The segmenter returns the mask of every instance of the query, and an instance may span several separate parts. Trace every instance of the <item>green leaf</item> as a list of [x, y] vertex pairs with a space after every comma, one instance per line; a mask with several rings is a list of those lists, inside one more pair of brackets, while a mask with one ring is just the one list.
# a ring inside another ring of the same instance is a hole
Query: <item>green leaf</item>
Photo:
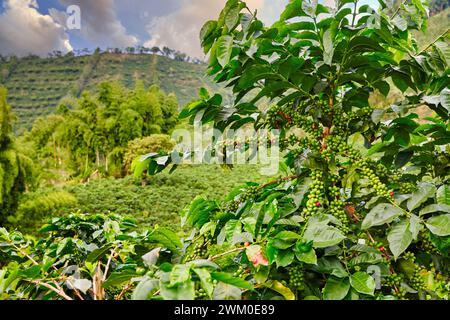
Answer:
[[419, 215], [421, 216], [424, 215], [431, 213], [438, 212], [443, 212], [445, 213], [450, 212], [450, 205], [442, 204], [432, 204], [425, 207], [421, 210]]
[[381, 253], [377, 252], [374, 253], [370, 252], [364, 252], [359, 255], [355, 257], [352, 260], [351, 259], [349, 265], [354, 266], [361, 264], [374, 264], [378, 263], [383, 262], [383, 257]]
[[195, 268], [205, 268], [218, 269], [219, 267], [217, 264], [209, 260], [203, 259], [197, 259], [199, 260], [194, 260], [190, 262], [191, 266]]
[[139, 283], [134, 290], [132, 296], [132, 300], [149, 300], [158, 289], [159, 287], [159, 282], [158, 280], [146, 278], [140, 282]]
[[87, 262], [93, 263], [98, 261], [102, 259], [104, 255], [108, 253], [112, 249], [113, 245], [109, 243], [109, 244], [103, 246], [103, 247], [96, 249], [90, 253], [89, 254], [86, 259]]
[[57, 248], [57, 252], [56, 250], [57, 255], [61, 255], [59, 254], [64, 253], [65, 249], [69, 248], [72, 244], [72, 239], [70, 238], [64, 238], [60, 243], [59, 241]]
[[410, 229], [410, 222], [406, 220], [402, 220], [402, 221], [394, 225], [391, 229], [388, 234], [387, 239], [389, 243], [389, 247], [395, 258], [396, 259], [408, 248], [414, 238]]
[[349, 145], [350, 146], [354, 149], [360, 152], [364, 155], [367, 154], [368, 150], [365, 146], [365, 139], [363, 135], [360, 133], [358, 132], [348, 137], [348, 141], [347, 141]]
[[238, 287], [228, 284], [221, 282], [219, 282], [216, 286], [214, 290], [213, 296], [214, 300], [239, 300], [241, 299], [242, 291]]
[[299, 238], [300, 240], [300, 235], [294, 232], [290, 231], [282, 231], [275, 235], [274, 239], [277, 239], [288, 242], [296, 242]]
[[438, 204], [441, 204], [450, 205], [450, 186], [446, 185], [443, 185], [437, 190], [436, 197]]
[[221, 272], [213, 272], [212, 274], [211, 272], [211, 277], [215, 280], [241, 288], [249, 290], [253, 290], [253, 286], [248, 282], [240, 278], [233, 277], [233, 276], [227, 273]]
[[207, 21], [203, 26], [200, 32], [200, 38], [201, 42], [204, 42], [216, 29], [217, 25], [217, 21], [211, 20], [209, 21]]
[[297, 252], [296, 250], [295, 254], [296, 258], [300, 261], [309, 264], [317, 264], [317, 257], [316, 253], [314, 249], [312, 249], [308, 252]]
[[225, 67], [229, 62], [231, 57], [233, 44], [233, 38], [232, 36], [224, 35], [226, 36], [221, 36], [217, 41], [217, 50], [216, 54], [218, 61], [222, 67]]
[[312, 265], [311, 269], [317, 272], [322, 273], [330, 274], [339, 278], [348, 277], [348, 274], [340, 261], [335, 257], [323, 257], [319, 259], [318, 258], [317, 265]]
[[236, 5], [230, 8], [226, 16], [225, 20], [225, 24], [230, 32], [231, 31], [236, 27], [240, 20], [240, 12], [241, 8], [239, 4], [236, 4]]
[[161, 248], [155, 248], [143, 256], [142, 257], [144, 263], [147, 267], [151, 267], [155, 265], [156, 264], [160, 254]]
[[397, 168], [401, 168], [405, 165], [407, 164], [414, 154], [414, 152], [406, 150], [407, 151], [402, 151], [397, 154], [395, 161], [395, 167]]
[[417, 240], [417, 237], [419, 233], [423, 228], [423, 226], [421, 220], [417, 215], [413, 214], [412, 214], [409, 220], [410, 224], [410, 229], [412, 236], [413, 240]]
[[379, 226], [388, 223], [392, 222], [394, 219], [403, 214], [403, 210], [390, 204], [386, 203], [380, 203], [373, 208], [366, 216], [363, 221], [361, 228], [365, 230], [375, 226]]
[[440, 96], [440, 102], [443, 107], [450, 113], [450, 90], [449, 88], [445, 88], [441, 91]]
[[214, 288], [211, 275], [207, 270], [198, 268], [194, 268], [193, 271], [198, 275], [202, 287], [208, 295], [210, 297], [212, 297], [213, 292]]
[[438, 236], [449, 236], [450, 234], [450, 214], [444, 214], [446, 215], [441, 215], [432, 217], [427, 220], [425, 224], [428, 229], [434, 234]]
[[434, 196], [436, 191], [436, 187], [433, 184], [429, 183], [421, 183], [423, 184], [419, 184], [418, 188], [407, 201], [407, 207], [409, 211], [411, 211], [418, 207], [423, 203], [427, 201], [430, 198]]
[[149, 236], [148, 240], [151, 241], [158, 243], [162, 245], [168, 249], [173, 251], [177, 251], [181, 246], [181, 242], [179, 238], [176, 234], [176, 233], [166, 228], [158, 227], [160, 228], [155, 229]]
[[190, 279], [190, 266], [183, 264], [179, 264], [174, 266], [169, 276], [170, 282], [169, 286], [171, 287], [179, 285], [186, 282]]
[[325, 286], [323, 290], [323, 296], [324, 300], [341, 300], [345, 298], [350, 288], [350, 284], [348, 279], [347, 278], [339, 279], [340, 278], [329, 277]]
[[323, 55], [325, 64], [330, 65], [332, 64], [332, 62], [334, 51], [332, 35], [332, 33], [331, 29], [329, 29], [324, 32], [323, 37], [323, 44], [324, 50]]
[[116, 272], [112, 272], [105, 282], [103, 283], [103, 287], [106, 288], [117, 286], [119, 286], [126, 282], [130, 281], [133, 277], [138, 277], [138, 274], [133, 270], [124, 270], [126, 271]]
[[194, 300], [195, 296], [195, 283], [192, 281], [188, 281], [181, 284], [179, 286], [173, 287], [168, 286], [168, 283], [162, 282], [161, 280], [160, 285], [160, 292], [162, 297], [166, 300]]
[[316, 225], [308, 225], [306, 232], [305, 230], [304, 239], [308, 241], [313, 241], [313, 248], [320, 248], [329, 247], [335, 245], [339, 243], [346, 238], [339, 229], [334, 227], [322, 224]]
[[6, 241], [9, 240], [9, 235], [8, 231], [4, 228], [0, 228], [0, 237]]
[[408, 22], [403, 18], [399, 15], [397, 15], [394, 17], [395, 18], [391, 20], [395, 27], [396, 26], [399, 30], [404, 31], [406, 30], [408, 26]]
[[289, 288], [285, 286], [280, 282], [275, 280], [276, 281], [271, 281], [265, 284], [266, 286], [275, 291], [279, 293], [287, 300], [295, 300], [295, 295]]
[[276, 262], [278, 267], [286, 267], [290, 265], [294, 260], [294, 253], [293, 251], [288, 249], [289, 250], [279, 250], [279, 251], [276, 257]]
[[375, 280], [368, 274], [364, 272], [358, 272], [350, 276], [350, 283], [353, 288], [358, 292], [363, 294], [372, 295], [374, 294], [375, 286], [376, 288]]
[[304, 14], [303, 10], [302, 9], [302, 0], [291, 0], [281, 15], [280, 20], [281, 21], [285, 21], [294, 17], [299, 16]]

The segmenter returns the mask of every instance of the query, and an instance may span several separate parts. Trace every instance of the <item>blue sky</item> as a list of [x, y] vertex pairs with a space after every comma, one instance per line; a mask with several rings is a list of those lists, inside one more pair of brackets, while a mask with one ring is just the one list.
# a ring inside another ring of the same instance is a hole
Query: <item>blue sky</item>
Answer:
[[[122, 47], [138, 45], [153, 46], [165, 46], [185, 52], [194, 57], [202, 57], [198, 37], [198, 33], [203, 23], [207, 20], [216, 18], [226, 0], [0, 0], [0, 54], [8, 54], [25, 55], [30, 53], [44, 55], [54, 50], [69, 51], [73, 49], [94, 48], [98, 46], [104, 49], [108, 47]], [[262, 20], [268, 23], [275, 21], [284, 7], [288, 0], [247, 0], [248, 5], [253, 9], [258, 9], [259, 15]], [[69, 30], [65, 28], [67, 19], [66, 8], [70, 5], [78, 5], [81, 10], [81, 30]], [[363, 0], [367, 2], [376, 2], [376, 0]]]

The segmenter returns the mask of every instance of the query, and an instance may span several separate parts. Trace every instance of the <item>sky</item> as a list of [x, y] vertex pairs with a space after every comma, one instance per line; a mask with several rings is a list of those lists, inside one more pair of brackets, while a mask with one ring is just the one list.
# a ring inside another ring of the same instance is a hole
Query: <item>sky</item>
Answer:
[[[199, 31], [204, 22], [211, 19], [216, 19], [226, 0], [0, 0], [0, 54], [22, 56], [30, 54], [45, 55], [57, 49], [64, 53], [85, 48], [93, 49], [99, 47], [103, 49], [143, 45], [149, 47], [157, 46], [161, 47], [166, 46], [183, 52], [193, 57], [204, 58], [198, 38]], [[246, 0], [248, 6], [252, 9], [257, 9], [259, 18], [269, 25], [278, 19], [288, 0]], [[79, 5], [81, 21], [79, 30], [67, 28], [67, 19], [74, 15], [67, 13], [67, 8], [72, 5]]]

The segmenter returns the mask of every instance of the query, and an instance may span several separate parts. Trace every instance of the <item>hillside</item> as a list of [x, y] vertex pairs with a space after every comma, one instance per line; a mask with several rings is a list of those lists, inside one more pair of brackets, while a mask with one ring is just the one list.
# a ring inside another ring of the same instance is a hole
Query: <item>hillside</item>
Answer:
[[428, 27], [426, 33], [416, 32], [415, 34], [416, 40], [417, 38], [419, 44], [422, 48], [426, 46], [431, 42], [441, 35], [446, 31], [448, 31], [450, 24], [450, 8], [447, 8], [431, 17], [428, 23]]
[[137, 80], [142, 80], [147, 85], [157, 83], [168, 93], [175, 93], [181, 106], [197, 96], [198, 89], [202, 86], [216, 90], [220, 90], [205, 77], [205, 65], [192, 64], [185, 62], [175, 61], [163, 56], [145, 54], [140, 55], [103, 53], [95, 55], [78, 57], [68, 56], [48, 58], [31, 57], [0, 63], [0, 83], [8, 89], [8, 99], [17, 117], [15, 129], [19, 132], [30, 128], [34, 120], [38, 117], [52, 113], [60, 100], [67, 95], [79, 95], [82, 90], [92, 90], [101, 82], [105, 80], [118, 80], [128, 87], [132, 87]]

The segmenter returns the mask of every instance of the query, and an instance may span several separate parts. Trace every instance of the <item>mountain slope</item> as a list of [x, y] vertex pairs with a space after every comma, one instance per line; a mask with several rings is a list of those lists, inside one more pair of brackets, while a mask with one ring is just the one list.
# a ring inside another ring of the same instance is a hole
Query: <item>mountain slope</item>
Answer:
[[147, 85], [158, 83], [165, 92], [176, 94], [181, 106], [185, 104], [197, 96], [198, 89], [203, 86], [213, 90], [221, 90], [205, 77], [206, 66], [184, 62], [175, 61], [163, 56], [144, 54], [140, 55], [103, 53], [79, 57], [68, 56], [49, 58], [29, 57], [21, 59], [14, 59], [8, 62], [0, 62], [0, 84], [5, 86], [8, 90], [8, 100], [18, 118], [16, 122], [16, 133], [30, 128], [34, 120], [38, 117], [52, 113], [62, 98], [69, 95], [77, 96], [84, 90], [94, 90], [99, 83], [106, 80], [118, 80], [128, 87], [132, 87], [138, 79], [142, 81]]

